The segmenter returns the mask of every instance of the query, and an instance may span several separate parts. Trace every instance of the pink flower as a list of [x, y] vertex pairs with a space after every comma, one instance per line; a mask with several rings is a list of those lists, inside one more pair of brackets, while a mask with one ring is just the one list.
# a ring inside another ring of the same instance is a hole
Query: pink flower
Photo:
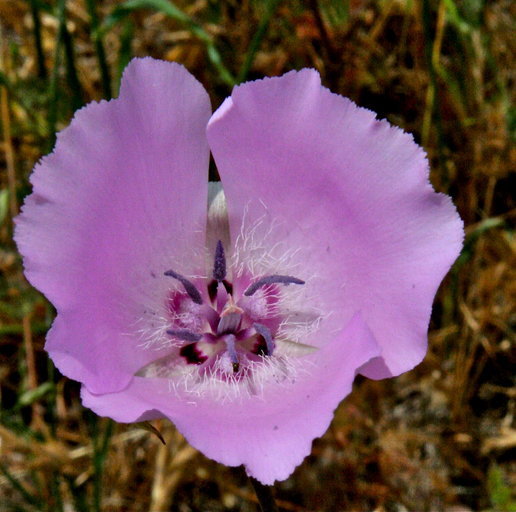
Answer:
[[[416, 366], [425, 355], [431, 304], [438, 285], [461, 249], [463, 234], [461, 222], [449, 198], [432, 190], [425, 154], [406, 133], [321, 86], [318, 72], [307, 69], [240, 85], [213, 115], [205, 89], [180, 65], [147, 59], [133, 60], [124, 73], [119, 99], [91, 104], [77, 112], [69, 127], [59, 134], [55, 150], [37, 165], [32, 176], [33, 190], [17, 220], [16, 240], [24, 257], [26, 276], [55, 305], [58, 314], [48, 335], [46, 348], [61, 373], [82, 383], [82, 403], [99, 414], [124, 423], [166, 417], [205, 455], [230, 466], [244, 464], [249, 474], [266, 484], [287, 478], [310, 451], [312, 440], [326, 431], [336, 406], [349, 393], [357, 371], [374, 379], [395, 376]], [[210, 148], [222, 178], [223, 190], [207, 181]]]

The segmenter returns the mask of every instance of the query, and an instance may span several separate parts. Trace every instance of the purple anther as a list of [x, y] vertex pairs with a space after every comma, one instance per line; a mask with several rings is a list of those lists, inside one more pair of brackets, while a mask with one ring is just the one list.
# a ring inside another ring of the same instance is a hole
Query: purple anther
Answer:
[[225, 337], [225, 341], [228, 355], [230, 359], [232, 364], [232, 368], [234, 373], [238, 372], [239, 368], [239, 361], [238, 356], [236, 351], [235, 340], [235, 335], [228, 335]]
[[269, 275], [262, 278], [250, 285], [244, 293], [245, 296], [251, 296], [261, 287], [277, 283], [286, 285], [293, 284], [297, 284], [301, 285], [306, 283], [302, 280], [291, 276], [279, 275]]
[[275, 348], [275, 343], [271, 332], [269, 328], [262, 324], [258, 323], [254, 323], [253, 326], [257, 333], [264, 338], [267, 348], [267, 355], [271, 356]]
[[202, 337], [202, 335], [185, 329], [179, 329], [175, 330], [167, 330], [166, 333], [181, 340], [189, 342], [195, 342], [199, 341]]
[[194, 303], [201, 305], [204, 304], [200, 293], [193, 283], [183, 276], [179, 274], [172, 270], [167, 270], [169, 271], [164, 272], [164, 275], [172, 277], [180, 282], [183, 286], [186, 292]]
[[220, 282], [224, 280], [226, 276], [227, 271], [226, 266], [226, 262], [224, 249], [221, 241], [219, 240], [216, 246], [214, 260], [213, 277], [216, 281]]

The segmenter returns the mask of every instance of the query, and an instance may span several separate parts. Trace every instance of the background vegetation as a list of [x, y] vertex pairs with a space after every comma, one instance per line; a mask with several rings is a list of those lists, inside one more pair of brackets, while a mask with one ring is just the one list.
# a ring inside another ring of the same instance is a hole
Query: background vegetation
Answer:
[[12, 241], [12, 220], [29, 188], [27, 179], [35, 162], [53, 147], [55, 131], [67, 125], [74, 110], [90, 100], [116, 96], [121, 71], [132, 56], [145, 55], [181, 62], [207, 87], [215, 109], [236, 82], [308, 66], [319, 69], [325, 85], [411, 132], [429, 153], [435, 189], [451, 194], [466, 225], [466, 248], [443, 284], [434, 307], [428, 356], [417, 369], [397, 379], [380, 382], [357, 379], [354, 393], [342, 403], [326, 436], [315, 442], [312, 454], [290, 479], [275, 487], [281, 510], [299, 512], [373, 511], [388, 512], [516, 510], [510, 489], [515, 487], [514, 369], [514, 241], [511, 225], [514, 221], [514, 174], [516, 151], [510, 144], [515, 124], [511, 103], [514, 83], [514, 4], [509, 0], [204, 0], [171, 2], [167, 0], [0, 0], [0, 119], [2, 127], [0, 161], [0, 512], [223, 511], [256, 511], [255, 497], [241, 470], [222, 467], [195, 452], [166, 421], [152, 423], [167, 441], [166, 447], [150, 430], [100, 419], [80, 405], [77, 383], [66, 380], [55, 370], [44, 351], [44, 338], [54, 316], [51, 307], [23, 278], [20, 258]]

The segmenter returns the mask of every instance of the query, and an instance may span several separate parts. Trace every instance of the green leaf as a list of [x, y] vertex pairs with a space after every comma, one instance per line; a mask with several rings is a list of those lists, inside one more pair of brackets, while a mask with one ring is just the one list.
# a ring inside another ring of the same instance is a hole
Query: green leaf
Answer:
[[9, 208], [9, 193], [7, 189], [3, 189], [1, 190], [0, 191], [0, 224], [2, 224], [7, 217], [7, 215]]
[[488, 470], [487, 481], [488, 494], [492, 505], [496, 511], [505, 512], [513, 512], [516, 508], [516, 503], [511, 501], [511, 490], [506, 481], [505, 475], [502, 469], [497, 464], [493, 463]]
[[54, 390], [54, 384], [50, 382], [46, 382], [31, 390], [27, 390], [20, 394], [17, 404], [17, 408], [28, 406], [37, 401], [47, 394]]
[[181, 10], [172, 2], [166, 0], [129, 0], [117, 6], [113, 10], [105, 19], [100, 30], [100, 34], [104, 33], [118, 23], [122, 21], [130, 14], [134, 11], [141, 9], [151, 9], [162, 13], [177, 21], [183, 25], [195, 36], [204, 43], [207, 49], [207, 54], [209, 59], [218, 72], [221, 79], [226, 83], [231, 86], [235, 85], [236, 80], [223, 64], [221, 56], [214, 44], [212, 36], [206, 32], [202, 26]]
[[443, 0], [447, 11], [446, 16], [450, 22], [459, 32], [463, 34], [467, 34], [471, 32], [471, 27], [460, 15], [454, 0]]

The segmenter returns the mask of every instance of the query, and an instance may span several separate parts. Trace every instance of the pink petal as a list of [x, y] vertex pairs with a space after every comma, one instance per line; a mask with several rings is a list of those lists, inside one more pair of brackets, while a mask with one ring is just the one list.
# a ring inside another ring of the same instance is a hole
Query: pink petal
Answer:
[[60, 133], [54, 151], [37, 165], [32, 176], [33, 191], [17, 220], [16, 240], [24, 259], [26, 276], [57, 308], [58, 316], [49, 334], [46, 348], [62, 373], [85, 384], [93, 392], [114, 391], [125, 387], [136, 370], [157, 355], [154, 351], [143, 349], [134, 333], [139, 318], [152, 290], [171, 285], [163, 272], [179, 262], [184, 263], [182, 270], [187, 271], [192, 248], [203, 245], [206, 216], [208, 159], [209, 154], [204, 132], [210, 113], [209, 98], [200, 84], [180, 65], [146, 59], [134, 59], [124, 72], [119, 99], [108, 102], [92, 103], [77, 112], [69, 127]]
[[463, 237], [462, 223], [448, 196], [435, 193], [429, 182], [429, 170], [425, 154], [409, 135], [383, 121], [376, 120], [373, 113], [322, 87], [318, 73], [312, 70], [303, 70], [275, 78], [246, 83], [235, 88], [232, 94], [214, 114], [208, 126], [208, 139], [221, 176], [228, 204], [232, 236], [239, 232], [244, 212], [250, 224], [261, 216], [265, 208], [269, 217], [285, 227], [278, 231], [278, 239], [289, 246], [303, 248], [307, 254], [305, 265], [318, 275], [326, 308], [345, 325], [358, 310], [382, 348], [382, 358], [361, 370], [367, 375], [378, 378], [400, 374], [418, 364], [425, 355], [427, 344], [427, 331], [433, 298], [439, 284], [460, 251]]
[[378, 354], [378, 348], [374, 339], [360, 315], [355, 315], [347, 327], [335, 336], [335, 341], [315, 353], [311, 358], [308, 373], [300, 373], [294, 382], [271, 382], [263, 397], [249, 397], [232, 403], [216, 402], [204, 397], [192, 398], [189, 402], [180, 398], [170, 391], [166, 380], [135, 378], [127, 389], [118, 393], [95, 395], [83, 387], [82, 396], [84, 405], [94, 410], [97, 414], [111, 417], [118, 421], [129, 422], [158, 417], [160, 411], [173, 421], [190, 443], [210, 458], [230, 466], [244, 465], [248, 473], [265, 484], [272, 484], [276, 480], [285, 480], [310, 452], [312, 440], [325, 432], [331, 421], [335, 409], [343, 397], [351, 391], [356, 368]]

